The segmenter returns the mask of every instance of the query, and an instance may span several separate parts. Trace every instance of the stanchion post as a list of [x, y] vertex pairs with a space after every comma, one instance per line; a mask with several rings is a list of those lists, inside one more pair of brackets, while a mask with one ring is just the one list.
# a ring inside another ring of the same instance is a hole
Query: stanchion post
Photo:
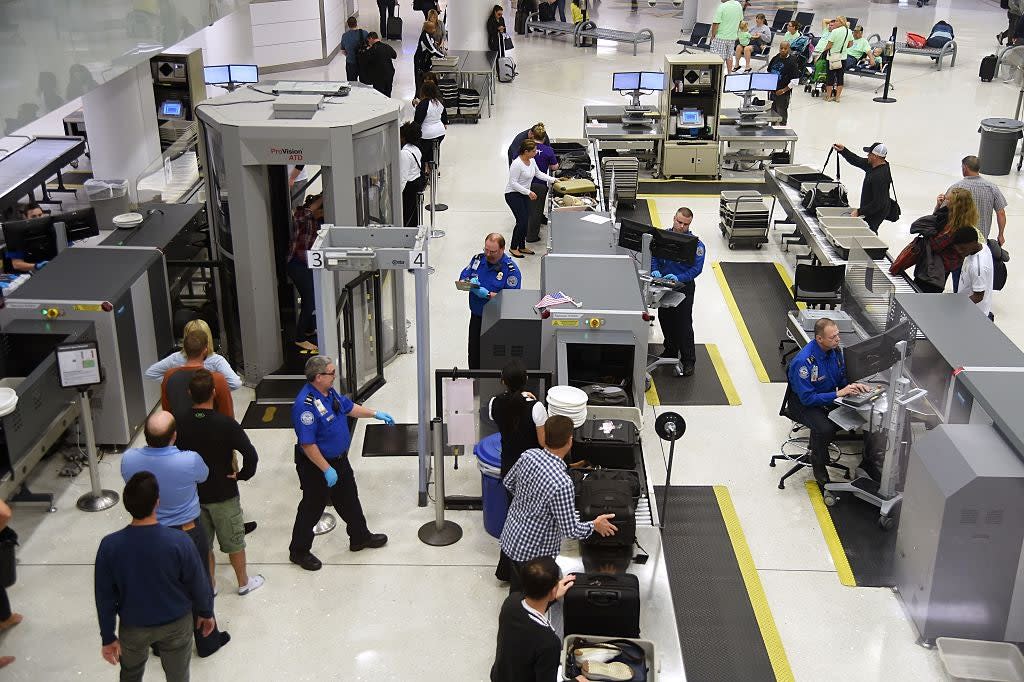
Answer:
[[895, 48], [897, 33], [897, 27], [894, 26], [891, 35], [884, 48], [883, 58], [887, 66], [885, 77], [884, 87], [882, 96], [873, 98], [873, 101], [880, 103], [894, 103], [898, 100], [889, 96], [890, 84], [894, 58], [896, 52]]
[[448, 210], [448, 205], [436, 202], [436, 186], [439, 175], [438, 168], [440, 143], [437, 138], [432, 141], [433, 147], [433, 162], [431, 165], [431, 181], [430, 185], [431, 195], [430, 205], [428, 207], [431, 213], [431, 227], [433, 230], [434, 222], [434, 213]]
[[91, 491], [81, 496], [77, 501], [77, 505], [80, 510], [91, 512], [103, 511], [117, 504], [119, 497], [115, 491], [101, 489], [98, 469], [97, 452], [89, 392], [87, 388], [79, 389], [81, 410], [80, 423], [85, 431]]

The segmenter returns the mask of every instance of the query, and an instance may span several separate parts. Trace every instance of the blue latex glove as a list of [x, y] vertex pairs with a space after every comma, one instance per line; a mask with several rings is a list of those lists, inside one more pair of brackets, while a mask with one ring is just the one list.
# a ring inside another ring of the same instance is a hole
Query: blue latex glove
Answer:
[[327, 483], [329, 488], [334, 486], [338, 481], [338, 473], [333, 467], [329, 466], [327, 470], [323, 472]]
[[45, 261], [40, 261], [36, 263], [35, 262], [34, 268], [36, 271], [40, 270], [48, 264], [48, 260], [43, 260]]
[[483, 287], [479, 286], [472, 289], [472, 293], [480, 298], [485, 299], [489, 299], [490, 291]]
[[374, 415], [376, 419], [382, 421], [388, 425], [394, 425], [395, 421], [393, 417], [387, 413], [382, 411], [376, 411]]
[[665, 276], [665, 279], [673, 282], [677, 282], [679, 281], [678, 277], [674, 274], [669, 274]]
[[658, 279], [662, 278], [662, 274], [658, 270], [654, 270], [650, 273], [652, 278], [656, 278]]
[[475, 286], [479, 286], [479, 280], [477, 276], [473, 276], [470, 281], [471, 284]]

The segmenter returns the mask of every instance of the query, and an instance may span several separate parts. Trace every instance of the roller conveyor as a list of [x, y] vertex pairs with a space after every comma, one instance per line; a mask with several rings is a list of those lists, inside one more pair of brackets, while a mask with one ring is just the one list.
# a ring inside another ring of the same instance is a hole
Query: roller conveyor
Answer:
[[0, 159], [0, 215], [17, 204], [20, 199], [29, 195], [36, 187], [40, 187], [44, 201], [50, 201], [46, 181], [56, 174], [60, 182], [59, 191], [65, 191], [60, 174], [62, 168], [81, 156], [85, 150], [85, 139], [80, 137], [35, 137], [26, 144]]

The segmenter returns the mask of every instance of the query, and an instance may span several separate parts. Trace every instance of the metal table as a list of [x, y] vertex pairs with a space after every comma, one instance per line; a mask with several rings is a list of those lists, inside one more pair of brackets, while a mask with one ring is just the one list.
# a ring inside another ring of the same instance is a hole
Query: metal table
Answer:
[[584, 133], [587, 138], [605, 141], [654, 141], [659, 142], [664, 139], [664, 127], [661, 121], [652, 119], [650, 124], [645, 126], [625, 126], [620, 123], [607, 122], [594, 124], [585, 124]]
[[494, 51], [451, 50], [447, 53], [447, 57], [454, 57], [457, 61], [455, 66], [434, 65], [431, 70], [440, 74], [454, 74], [461, 85], [463, 75], [471, 79], [478, 77], [485, 78], [486, 84], [487, 116], [490, 117], [496, 88], [495, 79], [495, 66], [498, 53]]
[[773, 128], [768, 126], [754, 127], [742, 127], [732, 124], [720, 124], [718, 134], [720, 145], [720, 155], [725, 159], [728, 143], [739, 149], [756, 148], [789, 149], [790, 163], [795, 163], [795, 150], [798, 137], [793, 129], [783, 128]]
[[85, 140], [80, 137], [35, 137], [31, 141], [0, 159], [0, 215], [17, 205], [20, 199], [31, 194], [36, 187], [40, 188], [44, 202], [51, 202], [45, 182], [56, 173], [59, 185], [56, 191], [72, 192], [64, 187], [61, 174], [61, 169], [81, 156], [85, 149]]
[[[720, 125], [728, 125], [735, 124], [740, 118], [739, 108], [726, 108], [719, 111], [719, 119]], [[768, 109], [757, 115], [757, 120], [766, 121], [770, 123], [777, 123], [782, 121], [782, 116]]]
[[552, 253], [572, 253], [604, 255], [616, 255], [622, 253], [618, 248], [612, 234], [612, 222], [598, 223], [584, 219], [588, 216], [610, 217], [607, 212], [559, 210], [550, 212], [549, 225], [549, 244]]
[[[583, 109], [583, 121], [585, 126], [592, 122], [605, 123], [620, 123], [625, 113], [625, 106], [621, 105], [585, 105]], [[660, 111], [656, 106], [652, 106], [649, 118], [656, 120], [660, 119], [661, 115]]]

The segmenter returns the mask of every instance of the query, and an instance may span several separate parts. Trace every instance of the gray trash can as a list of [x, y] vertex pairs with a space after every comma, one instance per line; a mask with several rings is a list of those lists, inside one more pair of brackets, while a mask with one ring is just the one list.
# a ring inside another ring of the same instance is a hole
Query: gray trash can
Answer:
[[128, 192], [129, 181], [120, 179], [109, 180], [87, 179], [84, 184], [84, 189], [91, 206], [94, 208], [100, 229], [107, 230], [114, 229], [113, 217], [130, 211], [130, 198]]
[[1006, 175], [1010, 173], [1018, 142], [1021, 138], [1024, 127], [1024, 122], [1015, 119], [995, 118], [982, 119], [979, 130], [981, 137], [978, 155], [982, 174], [991, 175]]

